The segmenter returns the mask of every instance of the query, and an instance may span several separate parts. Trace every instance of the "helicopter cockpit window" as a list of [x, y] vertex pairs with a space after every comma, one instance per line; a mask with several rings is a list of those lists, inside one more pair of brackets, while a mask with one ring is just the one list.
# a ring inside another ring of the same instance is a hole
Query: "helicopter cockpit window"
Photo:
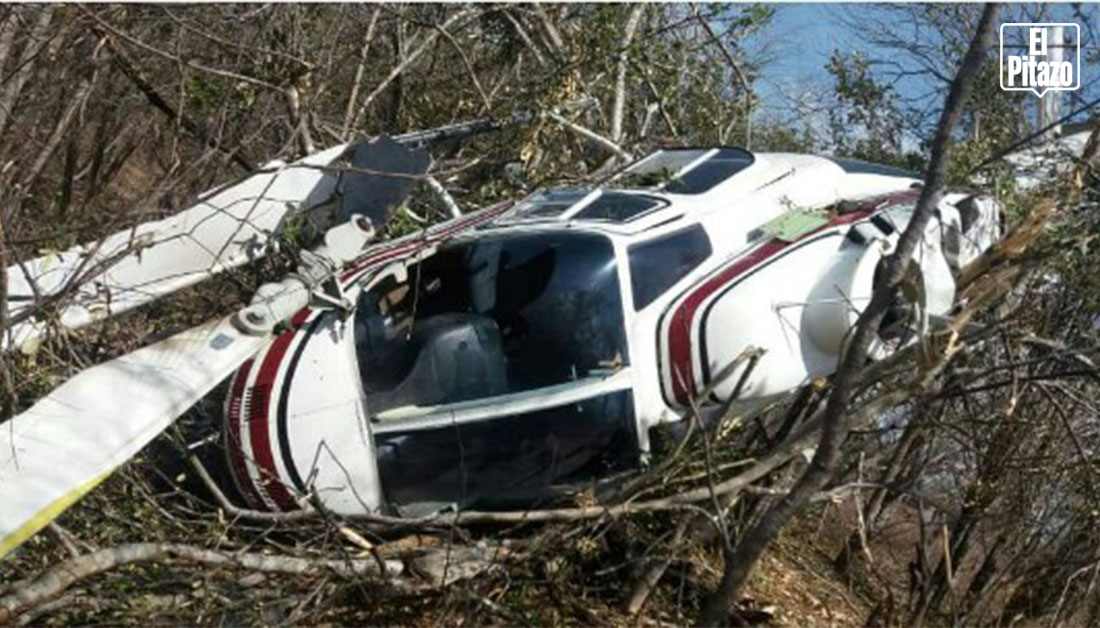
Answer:
[[516, 217], [529, 218], [545, 218], [559, 216], [590, 193], [590, 189], [575, 187], [563, 187], [540, 190], [533, 193], [519, 203], [513, 213]]
[[632, 292], [635, 310], [640, 310], [657, 298], [711, 255], [712, 248], [705, 231], [701, 225], [694, 225], [688, 228], [642, 243], [631, 245], [628, 250]]
[[621, 296], [613, 248], [607, 237], [575, 231], [495, 235], [453, 242], [408, 271], [408, 281], [401, 283], [388, 279], [361, 295], [355, 315], [355, 340], [362, 381], [371, 415], [402, 406], [432, 406], [494, 397], [561, 384], [614, 371], [628, 362]]
[[667, 205], [662, 199], [616, 191], [603, 191], [598, 197], [578, 212], [574, 217], [578, 219], [623, 222], [631, 220]]

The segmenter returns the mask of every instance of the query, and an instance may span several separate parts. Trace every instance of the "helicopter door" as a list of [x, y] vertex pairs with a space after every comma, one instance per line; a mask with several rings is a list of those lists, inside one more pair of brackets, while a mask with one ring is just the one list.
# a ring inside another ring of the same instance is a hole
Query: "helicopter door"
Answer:
[[420, 516], [452, 508], [507, 508], [533, 505], [561, 494], [562, 490], [634, 467], [639, 459], [629, 374], [621, 371], [615, 375], [497, 398], [489, 402], [468, 402], [433, 408], [399, 408], [380, 414], [371, 422], [384, 499], [402, 516]]

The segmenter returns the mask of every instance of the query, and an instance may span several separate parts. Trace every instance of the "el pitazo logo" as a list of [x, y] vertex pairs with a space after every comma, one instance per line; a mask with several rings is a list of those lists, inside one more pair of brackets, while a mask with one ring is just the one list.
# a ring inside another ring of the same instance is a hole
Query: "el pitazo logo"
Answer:
[[[1000, 83], [1003, 90], [1010, 91], [1031, 91], [1041, 98], [1046, 91], [1074, 91], [1080, 87], [1080, 28], [1076, 23], [1004, 23], [1000, 29]], [[1014, 50], [1027, 54], [1013, 54]]]

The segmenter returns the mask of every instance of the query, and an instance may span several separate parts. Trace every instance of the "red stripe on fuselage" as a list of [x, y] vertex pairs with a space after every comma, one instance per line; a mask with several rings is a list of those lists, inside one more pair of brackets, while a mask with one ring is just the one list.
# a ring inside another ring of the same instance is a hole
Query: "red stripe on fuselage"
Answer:
[[281, 480], [274, 458], [274, 451], [271, 440], [270, 422], [275, 380], [281, 363], [299, 328], [309, 316], [309, 309], [302, 309], [291, 318], [292, 329], [285, 331], [274, 340], [266, 352], [255, 381], [252, 386], [252, 394], [249, 412], [249, 429], [251, 449], [260, 477], [259, 485], [280, 509], [285, 511], [297, 509], [296, 501]]
[[690, 402], [694, 385], [694, 371], [692, 362], [691, 339], [691, 323], [696, 311], [703, 301], [720, 288], [730, 282], [743, 273], [786, 247], [788, 243], [777, 240], [771, 240], [757, 248], [728, 267], [720, 271], [705, 282], [685, 299], [674, 313], [669, 323], [669, 361], [671, 372], [673, 394], [677, 402], [686, 405]]
[[511, 200], [497, 206], [480, 211], [468, 216], [457, 219], [455, 223], [444, 227], [434, 234], [430, 232], [420, 237], [404, 243], [392, 245], [369, 256], [357, 262], [355, 266], [341, 274], [341, 281], [347, 281], [368, 268], [382, 262], [407, 254], [414, 253], [426, 247], [450, 236], [488, 221], [500, 215], [514, 204]]
[[827, 229], [851, 223], [870, 215], [870, 211], [862, 210], [845, 214], [791, 242], [773, 239], [759, 246], [710, 277], [686, 297], [677, 308], [669, 321], [668, 344], [670, 373], [673, 395], [676, 401], [685, 406], [689, 404], [694, 393], [695, 377], [692, 357], [691, 326], [696, 313], [701, 304], [716, 291], [734, 281], [743, 274], [797, 242]]
[[232, 384], [226, 412], [228, 433], [227, 445], [231, 470], [241, 494], [254, 508], [266, 510], [266, 504], [250, 479], [242, 441], [243, 403], [247, 382], [254, 360], [249, 358], [238, 370]]

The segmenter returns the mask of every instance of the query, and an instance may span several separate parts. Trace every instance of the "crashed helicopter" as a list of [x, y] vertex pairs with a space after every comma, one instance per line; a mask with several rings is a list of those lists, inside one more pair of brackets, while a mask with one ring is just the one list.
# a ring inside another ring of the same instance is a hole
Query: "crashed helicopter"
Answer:
[[[183, 213], [111, 236], [98, 244], [24, 262], [7, 269], [12, 326], [4, 339], [5, 350], [34, 346], [46, 328], [30, 314], [33, 303], [56, 298], [57, 323], [73, 329], [130, 309], [262, 256], [279, 225], [303, 216], [327, 228], [322, 247], [304, 252], [297, 273], [262, 287], [243, 310], [87, 369], [0, 428], [0, 557], [32, 535], [144, 447], [196, 402], [228, 378], [222, 436], [236, 492], [251, 508], [279, 512], [299, 509], [309, 495], [335, 513], [417, 516], [453, 509], [537, 504], [561, 486], [573, 486], [640, 466], [650, 451], [650, 428], [681, 419], [692, 405], [711, 410], [733, 400], [767, 399], [834, 371], [848, 331], [868, 301], [878, 264], [891, 251], [914, 209], [921, 182], [910, 173], [860, 161], [723, 147], [659, 149], [595, 185], [544, 189], [383, 243], [373, 240], [415, 180], [426, 176], [431, 157], [415, 140], [381, 137], [320, 152], [294, 163], [273, 162], [240, 182], [212, 191]], [[884, 356], [955, 305], [954, 273], [1001, 237], [1000, 206], [993, 198], [950, 192], [943, 197], [915, 255], [918, 288], [898, 301], [882, 325], [871, 355]], [[736, 362], [750, 347], [762, 350], [754, 364]]]

